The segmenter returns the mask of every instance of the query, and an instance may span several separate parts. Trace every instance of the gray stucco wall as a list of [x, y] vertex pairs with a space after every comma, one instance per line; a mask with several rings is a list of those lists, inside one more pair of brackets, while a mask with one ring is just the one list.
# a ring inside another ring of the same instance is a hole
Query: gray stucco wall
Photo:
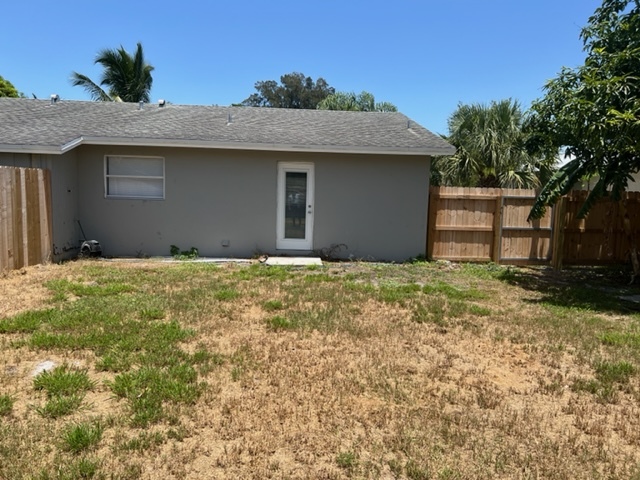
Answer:
[[76, 152], [72, 151], [63, 155], [48, 155], [21, 153], [12, 153], [0, 152], [0, 165], [24, 168], [39, 168], [51, 170], [52, 221], [53, 239], [53, 260], [58, 261], [75, 257], [78, 251], [79, 229], [76, 222], [78, 206], [77, 185], [77, 163]]
[[[106, 256], [168, 255], [171, 244], [185, 250], [196, 246], [202, 256], [250, 257], [259, 253], [305, 253], [276, 251], [277, 162], [313, 162], [315, 171], [314, 249], [327, 248], [334, 244], [345, 244], [349, 248], [339, 250], [340, 256], [373, 260], [402, 260], [425, 253], [428, 201], [429, 160], [425, 157], [316, 154], [209, 150], [201, 149], [146, 148], [82, 146], [77, 151], [77, 183], [78, 216], [87, 235], [100, 241]], [[104, 193], [104, 155], [132, 155], [159, 156], [165, 159], [165, 200], [106, 199]], [[221, 246], [224, 240], [229, 240], [229, 247]]]

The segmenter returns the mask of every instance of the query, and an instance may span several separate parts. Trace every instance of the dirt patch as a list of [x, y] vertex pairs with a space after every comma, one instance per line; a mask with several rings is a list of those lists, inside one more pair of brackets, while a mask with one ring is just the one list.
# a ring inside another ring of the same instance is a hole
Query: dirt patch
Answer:
[[8, 272], [0, 276], [0, 318], [12, 316], [27, 310], [33, 310], [43, 308], [51, 297], [51, 292], [43, 285], [46, 281], [59, 278], [69, 269], [65, 266], [52, 264], [32, 266]]

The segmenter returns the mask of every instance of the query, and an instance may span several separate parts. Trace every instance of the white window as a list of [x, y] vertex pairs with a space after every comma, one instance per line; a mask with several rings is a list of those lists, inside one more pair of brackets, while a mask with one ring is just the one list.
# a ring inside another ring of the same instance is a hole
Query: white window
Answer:
[[105, 197], [110, 198], [164, 199], [164, 159], [159, 157], [106, 156], [105, 161]]

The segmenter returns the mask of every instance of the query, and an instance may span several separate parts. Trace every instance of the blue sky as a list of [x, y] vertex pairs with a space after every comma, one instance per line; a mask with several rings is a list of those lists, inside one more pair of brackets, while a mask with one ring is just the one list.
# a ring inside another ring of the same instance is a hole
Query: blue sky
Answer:
[[83, 89], [70, 86], [69, 76], [75, 70], [97, 80], [101, 69], [93, 64], [98, 49], [123, 46], [132, 53], [137, 42], [142, 42], [147, 60], [155, 67], [152, 100], [163, 98], [177, 104], [229, 104], [241, 101], [255, 91], [254, 84], [260, 80], [279, 79], [282, 74], [298, 71], [315, 79], [322, 77], [338, 91], [371, 91], [378, 101], [388, 101], [397, 105], [399, 110], [437, 134], [447, 132], [447, 119], [460, 103], [484, 103], [505, 98], [518, 99], [525, 108], [542, 95], [542, 86], [564, 66], [575, 67], [585, 59], [578, 33], [601, 2], [597, 0], [392, 0], [293, 1], [285, 0], [156, 1], [120, 0], [101, 2], [22, 0], [5, 17], [0, 33], [0, 74], [25, 94], [45, 98], [56, 92], [63, 99], [89, 100]]

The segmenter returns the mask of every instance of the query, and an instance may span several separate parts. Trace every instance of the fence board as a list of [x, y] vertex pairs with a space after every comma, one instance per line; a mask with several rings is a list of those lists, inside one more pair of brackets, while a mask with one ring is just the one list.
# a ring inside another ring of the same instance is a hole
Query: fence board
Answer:
[[44, 262], [50, 260], [52, 250], [51, 199], [50, 174], [47, 170], [28, 168], [0, 167], [0, 272], [19, 268]]

